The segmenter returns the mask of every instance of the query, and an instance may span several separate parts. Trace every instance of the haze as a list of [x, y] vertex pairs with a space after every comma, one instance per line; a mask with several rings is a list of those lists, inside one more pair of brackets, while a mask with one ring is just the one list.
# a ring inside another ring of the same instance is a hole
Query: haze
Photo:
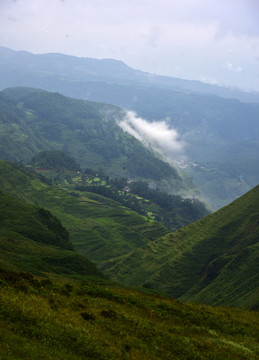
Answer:
[[185, 144], [183, 140], [181, 140], [179, 135], [176, 129], [170, 128], [166, 121], [168, 119], [161, 121], [156, 121], [150, 122], [145, 119], [138, 117], [135, 113], [131, 111], [127, 111], [123, 119], [118, 123], [121, 128], [126, 132], [133, 136], [140, 141], [146, 146], [150, 147], [162, 155], [167, 157], [168, 159], [175, 160], [183, 157], [184, 146]]
[[36, 53], [58, 52], [82, 57], [111, 58], [123, 61], [133, 68], [152, 73], [188, 79], [194, 79], [211, 83], [259, 91], [259, 2], [255, 0], [172, 0], [127, 0], [123, 1], [107, 0], [51, 0], [0, 0], [0, 46], [5, 46], [15, 50], [24, 50]]

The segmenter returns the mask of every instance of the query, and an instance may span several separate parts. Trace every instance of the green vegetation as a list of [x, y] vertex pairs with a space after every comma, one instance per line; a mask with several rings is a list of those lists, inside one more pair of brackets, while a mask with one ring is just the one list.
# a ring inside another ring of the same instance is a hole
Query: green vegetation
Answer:
[[214, 308], [202, 305], [186, 304], [161, 295], [154, 295], [105, 282], [77, 281], [65, 278], [52, 278], [48, 279], [36, 278], [27, 273], [16, 273], [0, 269], [0, 294], [1, 298], [0, 313], [0, 358], [5, 359], [103, 359], [147, 359], [177, 359], [181, 360], [194, 359], [205, 360], [210, 359], [221, 360], [256, 360], [259, 355], [258, 343], [259, 325], [258, 313], [250, 311], [242, 311], [234, 309]]
[[[159, 289], [186, 300], [193, 300], [213, 305], [220, 304], [258, 309], [258, 298], [256, 292], [259, 287], [256, 268], [256, 259], [258, 255], [258, 187], [232, 204], [209, 216], [171, 234], [162, 224], [154, 220], [155, 214], [159, 214], [157, 204], [164, 199], [159, 192], [154, 191], [153, 202], [135, 194], [131, 195], [146, 213], [142, 215], [130, 210], [121, 199], [128, 199], [130, 203], [130, 195], [120, 192], [117, 187], [123, 185], [124, 179], [104, 180], [103, 174], [97, 174], [88, 168], [88, 174], [84, 174], [83, 182], [92, 181], [91, 185], [87, 186], [91, 192], [86, 191], [86, 185], [77, 186], [81, 190], [76, 190], [72, 180], [72, 184], [53, 185], [40, 181], [39, 174], [32, 173], [30, 169], [6, 162], [0, 162], [0, 187], [8, 193], [27, 202], [36, 203], [41, 207], [47, 209], [60, 219], [68, 231], [75, 250], [92, 261], [112, 279], [121, 283]], [[141, 196], [150, 191], [144, 183], [136, 183], [135, 190], [134, 183], [130, 184], [135, 191], [142, 189]], [[95, 182], [101, 184], [103, 180], [110, 185], [95, 186]], [[75, 182], [83, 181], [75, 172]], [[172, 204], [165, 202], [164, 209]], [[103, 195], [95, 192], [104, 191]]]
[[[141, 178], [157, 185], [163, 184], [170, 192], [188, 192], [193, 185], [183, 180], [174, 167], [163, 161], [152, 152], [146, 148], [137, 140], [122, 131], [116, 122], [124, 116], [123, 110], [111, 105], [101, 104], [81, 100], [71, 99], [57, 93], [49, 93], [42, 90], [23, 88], [10, 88], [0, 93], [0, 104], [1, 108], [0, 119], [0, 159], [18, 162], [28, 163], [33, 156], [37, 156], [33, 161], [43, 164], [50, 164], [49, 153], [44, 152], [40, 155], [36, 155], [42, 151], [61, 151], [72, 157], [84, 168], [88, 167], [97, 170], [101, 168], [110, 176], [126, 176], [132, 178]], [[63, 162], [57, 152], [55, 160], [52, 155], [52, 163]]]
[[[63, 188], [40, 181], [40, 175], [16, 164], [0, 162], [0, 187], [30, 203], [25, 203], [0, 192], [0, 234], [0, 358], [5, 359], [83, 359], [176, 359], [255, 360], [259, 354], [258, 344], [259, 322], [258, 312], [185, 303], [151, 289], [152, 276], [142, 289], [124, 287], [107, 280], [87, 259], [71, 250], [67, 232], [56, 217], [42, 207], [44, 203], [67, 224], [71, 238], [81, 240], [87, 255], [94, 255], [108, 272], [122, 257], [132, 258], [131, 253], [153, 246], [153, 250], [159, 245], [164, 257], [172, 255], [165, 244], [173, 235], [159, 238], [164, 228], [157, 223], [150, 222], [115, 201], [97, 194], [72, 190], [72, 184]], [[251, 271], [242, 271], [248, 281], [242, 284], [244, 292], [241, 301], [238, 293], [234, 294], [237, 305], [256, 308], [255, 275], [251, 286]], [[244, 209], [251, 214], [251, 219], [259, 219], [253, 211], [258, 200], [256, 188], [237, 209]], [[243, 238], [243, 246], [238, 242], [232, 252], [239, 246], [247, 249], [251, 247], [251, 253], [255, 260], [256, 253], [252, 251], [253, 229], [250, 222], [246, 227], [250, 237]], [[224, 262], [221, 255], [212, 268], [205, 269], [204, 278], [212, 278]], [[135, 280], [136, 285], [143, 276], [136, 257], [129, 272], [140, 271]], [[152, 258], [152, 264], [146, 264], [150, 257], [146, 251], [143, 266], [147, 272], [156, 266], [156, 258]], [[162, 268], [160, 282], [166, 284], [172, 274], [169, 268], [167, 278]], [[236, 229], [236, 212], [231, 209], [234, 223], [228, 230]], [[92, 225], [93, 229], [88, 239], [82, 237]], [[219, 285], [227, 289], [236, 285], [226, 282]], [[125, 263], [121, 262], [120, 271], [126, 273]], [[181, 241], [185, 249], [194, 244]], [[118, 227], [122, 228], [123, 238], [118, 237]], [[235, 281], [243, 280], [237, 270]], [[193, 261], [192, 272], [196, 270], [197, 262]], [[100, 241], [98, 226], [104, 236]], [[217, 220], [223, 222], [226, 212]], [[211, 223], [204, 227], [208, 233]], [[102, 180], [94, 174], [96, 182]], [[245, 258], [251, 265], [251, 258]], [[193, 273], [187, 273], [192, 280]], [[228, 239], [233, 247], [233, 239]], [[36, 201], [40, 207], [31, 203]], [[237, 268], [235, 261], [232, 268]], [[225, 223], [225, 234], [228, 227]], [[217, 250], [222, 253], [222, 247]], [[187, 227], [179, 231], [186, 231]]]
[[153, 240], [169, 232], [168, 229], [158, 222], [152, 221], [147, 218], [104, 196], [88, 192], [76, 191], [72, 185], [67, 184], [67, 186], [53, 185], [41, 181], [38, 175], [23, 167], [18, 165], [0, 161], [0, 188], [10, 195], [27, 202], [36, 204], [41, 207], [50, 211], [59, 219], [68, 231], [72, 242], [75, 249], [97, 264], [100, 269], [107, 261], [129, 253], [139, 247], [142, 247], [149, 239]]
[[91, 192], [110, 198], [135, 211], [146, 216], [150, 219], [158, 221], [170, 229], [174, 230], [205, 216], [209, 213], [203, 204], [197, 199], [182, 198], [181, 196], [168, 194], [157, 189], [151, 189], [147, 182], [139, 181], [130, 181], [125, 178], [110, 178], [99, 171], [98, 178], [95, 177], [95, 173], [92, 169], [87, 169], [85, 174], [80, 178], [78, 176], [74, 179], [70, 179], [70, 183], [77, 182], [76, 190]]
[[[73, 57], [60, 54], [53, 54], [35, 55], [28, 53], [23, 53], [0, 47], [0, 61], [2, 65], [0, 72], [0, 90], [13, 86], [27, 86], [39, 88], [54, 92], [59, 92], [66, 96], [117, 105], [124, 109], [133, 110], [140, 116], [150, 121], [157, 121], [164, 119], [183, 136], [186, 143], [185, 154], [190, 163], [204, 164], [214, 171], [209, 175], [203, 171], [197, 171], [191, 167], [185, 169], [194, 179], [204, 198], [216, 209], [226, 205], [259, 183], [259, 170], [258, 161], [259, 143], [258, 122], [259, 114], [258, 95], [218, 86], [214, 86], [194, 81], [190, 81], [155, 75], [149, 76], [145, 73], [132, 69], [121, 62], [110, 60], [101, 60]], [[127, 175], [124, 170], [126, 159], [120, 158], [112, 162], [112, 166], [119, 176]], [[26, 136], [26, 129], [12, 126], [13, 130], [17, 135], [11, 139], [22, 142], [22, 134]], [[28, 154], [28, 149], [32, 150], [30, 144], [22, 149], [29, 159], [39, 151], [51, 148], [45, 146], [35, 149], [35, 152]], [[2, 157], [2, 159], [16, 161], [20, 158]], [[117, 146], [111, 144], [109, 151], [113, 152]], [[232, 167], [234, 163], [238, 174], [233, 174]], [[9, 145], [9, 155], [14, 151], [14, 147]], [[83, 166], [83, 162], [74, 154], [77, 161]], [[27, 105], [27, 115], [33, 114]], [[64, 150], [62, 146], [51, 149]], [[17, 110], [11, 110], [10, 114], [14, 115]], [[96, 162], [101, 161], [97, 157], [92, 159]], [[132, 166], [134, 171], [134, 162], [126, 166]], [[221, 163], [225, 163], [226, 167], [222, 169]], [[138, 165], [137, 172], [142, 170]], [[116, 138], [121, 139], [117, 133]], [[89, 166], [94, 167], [93, 163]]]
[[0, 192], [0, 200], [1, 204], [0, 211], [0, 220], [1, 230], [12, 229], [12, 231], [20, 234], [34, 241], [46, 244], [50, 244], [67, 249], [72, 249], [72, 244], [68, 240], [68, 232], [62, 226], [59, 220], [52, 216], [50, 212], [42, 208], [20, 202]]
[[0, 265], [6, 269], [31, 271], [36, 274], [53, 273], [59, 274], [82, 275], [89, 275], [102, 276], [93, 264], [82, 256], [72, 251], [72, 244], [69, 242], [67, 230], [61, 224], [59, 220], [48, 211], [42, 208], [24, 203], [1, 192], [0, 193]]
[[[259, 356], [259, 316], [258, 242], [259, 234], [259, 186], [216, 213], [171, 233], [167, 228], [174, 229], [206, 215], [205, 207], [197, 199], [165, 194], [162, 190], [192, 194], [196, 191], [187, 175], [178, 172], [120, 129], [115, 122], [124, 112], [113, 106], [69, 99], [57, 93], [53, 94], [34, 89], [16, 88], [0, 92], [0, 158], [25, 162], [34, 157], [30, 166], [0, 161], [0, 359], [103, 359], [256, 360]], [[133, 90], [141, 113], [160, 118], [170, 117], [183, 135], [188, 130], [194, 139], [186, 138], [194, 150], [193, 159], [204, 152], [202, 161], [212, 160], [209, 165], [196, 167], [197, 181], [203, 176], [203, 184], [208, 194], [219, 182], [217, 178], [223, 174], [225, 187], [221, 187], [220, 196], [227, 198], [233, 189], [232, 179], [239, 178], [236, 183], [237, 192], [250, 186], [257, 177], [257, 161], [254, 154], [258, 144], [257, 127], [242, 126], [244, 117], [248, 117], [251, 126], [259, 111], [256, 105], [247, 106], [204, 97], [204, 104], [199, 96], [155, 89], [122, 84], [127, 93], [118, 93], [118, 84], [102, 83], [104, 95], [108, 88], [110, 96], [131, 106], [127, 99]], [[231, 129], [232, 151], [225, 157], [228, 125]], [[242, 154], [242, 162], [235, 162], [234, 153], [238, 148]], [[237, 147], [240, 133], [249, 139]], [[215, 165], [219, 158], [219, 146], [225, 161]], [[115, 75], [122, 80], [125, 68], [121, 63], [121, 73]], [[82, 175], [78, 163], [88, 168]], [[91, 87], [99, 91], [99, 84], [92, 82]], [[206, 139], [199, 148], [200, 136]], [[111, 281], [101, 273], [100, 269], [110, 276]], [[76, 86], [82, 87], [81, 81], [76, 81]], [[173, 300], [168, 293], [179, 299]], [[68, 79], [69, 87], [74, 82]], [[205, 304], [222, 306], [211, 307]], [[112, 281], [119, 281], [123, 286]]]
[[[17, 196], [32, 203], [28, 204], [0, 192], [0, 331], [0, 358], [5, 359], [107, 359], [176, 359], [255, 360], [259, 354], [258, 344], [259, 320], [257, 312], [185, 303], [151, 289], [146, 282], [146, 288], [138, 289], [118, 285], [106, 279], [87, 259], [71, 250], [67, 232], [56, 217], [42, 207], [43, 202], [69, 224], [71, 237], [82, 236], [85, 229], [81, 228], [83, 223], [93, 223], [95, 229], [102, 224], [105, 238], [113, 242], [105, 250], [123, 253], [127, 239], [127, 246], [143, 247], [152, 236], [154, 245], [163, 228], [156, 223], [141, 220], [141, 216], [124, 207], [112, 200], [93, 193], [81, 192], [55, 186], [40, 181], [40, 176], [19, 165], [0, 162], [1, 177], [0, 186]], [[116, 237], [116, 232], [111, 233], [110, 239], [108, 229], [113, 229], [123, 225], [123, 232], [135, 231], [143, 235], [128, 237], [129, 233], [122, 239]], [[101, 241], [92, 233], [85, 245], [92, 239], [95, 246]], [[103, 262], [103, 267], [113, 266], [114, 260]], [[99, 250], [92, 248], [92, 252], [104, 256]], [[41, 207], [33, 205], [36, 200]], [[100, 177], [95, 177], [95, 181], [101, 181]], [[134, 266], [138, 267], [137, 261]]]
[[31, 161], [32, 166], [38, 168], [48, 169], [55, 170], [64, 170], [77, 171], [81, 171], [80, 166], [72, 157], [67, 155], [60, 151], [43, 151], [33, 157]]
[[[147, 211], [144, 216], [131, 210], [121, 200], [125, 198], [129, 201], [131, 196], [115, 189], [126, 179], [114, 179], [109, 185], [95, 186], [95, 182], [100, 183], [104, 181], [101, 173], [84, 174], [84, 182], [93, 181], [91, 186], [87, 186], [91, 192], [85, 191], [84, 185], [79, 186], [80, 190], [76, 190], [73, 184], [53, 185], [40, 181], [38, 174], [33, 174], [30, 170], [15, 164], [0, 162], [0, 187], [8, 193], [27, 202], [36, 203], [41, 207], [49, 210], [60, 219], [68, 231], [75, 250], [88, 258], [114, 280], [125, 284], [149, 287], [161, 290], [186, 300], [193, 300], [214, 305], [220, 304], [258, 309], [258, 302], [256, 292], [259, 287], [256, 268], [256, 258], [258, 254], [258, 187], [232, 204], [205, 218], [175, 232], [170, 234], [167, 228], [153, 218], [158, 212], [158, 203], [163, 200], [163, 196], [155, 191], [153, 201], [146, 202], [144, 197], [132, 194], [137, 204], [141, 204], [141, 210]], [[142, 188], [142, 195], [149, 191], [145, 184], [137, 182], [135, 190]], [[74, 181], [82, 181], [77, 173]], [[96, 193], [101, 190], [109, 197]], [[172, 204], [165, 202], [164, 209]]]
[[144, 247], [121, 259], [109, 270], [114, 279], [128, 283], [147, 286], [162, 290], [182, 299], [217, 305], [221, 304], [255, 309], [259, 309], [258, 296], [259, 283], [258, 272], [258, 259], [259, 251], [258, 247], [259, 229], [258, 225], [259, 211], [259, 186], [258, 186], [229, 205], [205, 218], [149, 243]]

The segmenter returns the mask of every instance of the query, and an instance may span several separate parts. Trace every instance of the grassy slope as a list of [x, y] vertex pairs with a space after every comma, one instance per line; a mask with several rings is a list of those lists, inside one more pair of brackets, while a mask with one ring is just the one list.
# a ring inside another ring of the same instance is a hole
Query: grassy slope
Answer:
[[[4, 193], [0, 193], [1, 210], [0, 215], [0, 335], [0, 358], [5, 359], [118, 359], [180, 359], [255, 360], [259, 354], [258, 342], [259, 320], [257, 312], [220, 308], [213, 308], [202, 305], [184, 304], [167, 296], [157, 294], [153, 291], [131, 289], [119, 286], [99, 277], [92, 278], [88, 275], [99, 275], [98, 271], [83, 257], [65, 249], [64, 243], [54, 236], [64, 232], [58, 221], [45, 210], [12, 198]], [[26, 192], [20, 195], [30, 198], [33, 187], [46, 191], [47, 186], [34, 179], [29, 183], [26, 175], [9, 164], [0, 163], [7, 176], [8, 170], [14, 177], [3, 179], [11, 186], [12, 181], [16, 183], [15, 191], [18, 196], [22, 184], [27, 185]], [[47, 244], [51, 239], [57, 242], [58, 248]], [[38, 275], [37, 279], [24, 271], [29, 271]], [[68, 198], [58, 197], [62, 205], [65, 198], [70, 205]], [[81, 282], [72, 278], [79, 276], [85, 280]], [[18, 273], [9, 270], [23, 271]], [[47, 272], [48, 278], [43, 277]]]
[[82, 256], [70, 250], [72, 246], [68, 239], [68, 234], [57, 219], [51, 215], [51, 213], [34, 205], [29, 205], [0, 192], [0, 263], [2, 267], [12, 270], [21, 270], [30, 271], [37, 274], [41, 274], [50, 272], [59, 274], [82, 275], [93, 275], [100, 276], [100, 273], [93, 264]]
[[78, 251], [94, 262], [115, 280], [133, 285], [141, 285], [150, 286], [170, 293], [177, 297], [213, 304], [237, 305], [249, 308], [258, 308], [257, 298], [258, 281], [256, 269], [258, 229], [258, 187], [235, 202], [206, 218], [161, 238], [161, 234], [165, 234], [167, 230], [158, 223], [148, 221], [141, 216], [113, 201], [96, 194], [77, 192], [44, 184], [32, 176], [28, 176], [12, 164], [0, 162], [0, 170], [4, 176], [0, 178], [0, 187], [13, 195], [26, 201], [36, 202], [41, 206], [50, 210], [59, 218], [69, 231], [71, 240]]
[[115, 264], [111, 270], [115, 280], [126, 279], [127, 283], [151, 286], [170, 293], [174, 296], [187, 300], [193, 300], [209, 304], [237, 305], [243, 307], [258, 309], [258, 290], [259, 286], [258, 271], [258, 248], [259, 228], [258, 224], [259, 216], [259, 188], [258, 186], [229, 205], [213, 214], [173, 233], [151, 242], [144, 248], [139, 250]]
[[0, 294], [1, 298], [0, 313], [0, 358], [5, 359], [103, 359], [137, 359], [146, 360], [159, 359], [240, 360], [256, 360], [259, 354], [258, 344], [259, 324], [258, 313], [250, 311], [241, 311], [236, 309], [214, 308], [202, 305], [184, 304], [179, 301], [157, 295], [149, 295], [142, 292], [105, 283], [80, 282], [63, 278], [47, 281], [36, 279], [25, 273], [19, 274], [9, 273], [0, 269]]
[[100, 267], [109, 260], [129, 253], [137, 248], [145, 245], [149, 239], [155, 239], [168, 232], [166, 228], [159, 223], [149, 221], [144, 217], [122, 206], [116, 202], [96, 194], [77, 191], [68, 191], [67, 189], [48, 185], [43, 183], [33, 175], [24, 173], [20, 168], [12, 164], [0, 161], [0, 169], [2, 176], [0, 176], [0, 188], [10, 194], [27, 202], [33, 202], [49, 210], [62, 221], [62, 223], [69, 232], [71, 241], [77, 250], [91, 260], [97, 263]]

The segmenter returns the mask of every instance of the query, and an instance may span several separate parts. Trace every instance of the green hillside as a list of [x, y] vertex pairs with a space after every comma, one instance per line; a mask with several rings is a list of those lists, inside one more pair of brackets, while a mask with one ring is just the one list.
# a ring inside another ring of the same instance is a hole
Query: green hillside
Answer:
[[[172, 233], [169, 229], [174, 229], [206, 215], [208, 210], [194, 197], [197, 191], [188, 175], [181, 174], [120, 129], [115, 121], [123, 114], [121, 109], [110, 105], [70, 99], [58, 94], [27, 88], [13, 88], [0, 92], [0, 360], [76, 360], [91, 359], [108, 360], [257, 360], [259, 356], [259, 247], [259, 185], [229, 205], [210, 215]], [[192, 144], [206, 137], [200, 148], [193, 152], [193, 160], [205, 148], [203, 161], [210, 157], [206, 144], [222, 151], [220, 158], [217, 154], [211, 163], [195, 164], [193, 171], [208, 192], [221, 184], [237, 187], [237, 192], [250, 186], [257, 177], [257, 123], [258, 105], [239, 104], [232, 113], [234, 102], [211, 99], [211, 104], [200, 117], [200, 96], [187, 94], [191, 88], [206, 92], [210, 90], [195, 82], [187, 83], [164, 77], [151, 77], [112, 60], [79, 59], [56, 54], [35, 56], [25, 52], [16, 52], [0, 47], [0, 88], [4, 82], [27, 81], [33, 85], [41, 80], [47, 87], [60, 84], [74, 96], [74, 89], [87, 97], [86, 84], [91, 76], [90, 88], [98, 95], [128, 102], [128, 95], [145, 112], [154, 115], [155, 99], [159, 104], [156, 113], [162, 115], [161, 108], [179, 125], [187, 118], [193, 125], [197, 119], [199, 125]], [[210, 195], [213, 200], [230, 196], [227, 186], [220, 190], [220, 197]], [[235, 138], [232, 144], [227, 144], [221, 139], [228, 141], [227, 126]], [[242, 125], [247, 115], [246, 133], [237, 124]], [[227, 146], [234, 148], [224, 157]], [[130, 94], [117, 92], [124, 87]], [[215, 133], [209, 130], [211, 124], [215, 125]], [[233, 161], [243, 154], [242, 162]], [[247, 138], [243, 146], [239, 136]], [[251, 178], [243, 178], [243, 172], [247, 172]], [[225, 175], [222, 182], [217, 181], [221, 174]], [[185, 91], [177, 94], [174, 90], [179, 88]], [[183, 198], [178, 193], [184, 193], [190, 196]], [[218, 159], [225, 159], [216, 166]]]
[[57, 218], [53, 216], [50, 212], [37, 206], [25, 203], [0, 192], [0, 267], [11, 270], [29, 271], [38, 274], [57, 273], [55, 274], [102, 276], [93, 264], [82, 256], [72, 251], [72, 244], [69, 242], [68, 233]]
[[113, 278], [119, 281], [123, 279], [129, 284], [143, 285], [162, 290], [182, 299], [217, 305], [222, 304], [230, 306], [237, 306], [258, 309], [259, 290], [258, 263], [259, 250], [258, 246], [259, 232], [259, 185], [229, 205], [203, 219], [177, 231], [149, 243], [143, 248], [138, 250], [114, 264], [110, 271]]
[[[51, 213], [38, 206], [25, 203], [0, 192], [0, 339], [0, 359], [32, 359], [101, 359], [147, 359], [180, 359], [255, 360], [259, 354], [258, 344], [259, 320], [257, 312], [223, 308], [214, 308], [202, 305], [185, 304], [166, 295], [147, 289], [128, 288], [111, 282], [103, 277], [91, 262], [67, 248], [69, 243], [66, 231]], [[20, 176], [12, 177], [17, 186], [28, 178], [24, 172], [20, 171]], [[40, 181], [36, 177], [31, 177], [31, 187], [39, 188]], [[14, 166], [5, 163], [5, 173], [8, 179], [8, 170]], [[28, 198], [32, 195], [27, 191]], [[17, 166], [13, 168], [18, 172]]]
[[[259, 145], [258, 120], [259, 116], [258, 93], [251, 93], [205, 84], [195, 81], [189, 81], [151, 74], [144, 73], [133, 69], [121, 62], [110, 59], [102, 60], [75, 57], [62, 54], [46, 54], [36, 55], [0, 47], [0, 89], [16, 86], [26, 86], [44, 89], [48, 91], [57, 92], [69, 97], [117, 105], [124, 109], [135, 111], [139, 116], [151, 121], [159, 121], [166, 118], [169, 125], [177, 130], [186, 145], [185, 150], [186, 160], [183, 165], [206, 200], [214, 209], [218, 209], [244, 194], [259, 183], [259, 162], [258, 157]], [[124, 157], [112, 162], [112, 166], [121, 177], [125, 172], [124, 168], [130, 169], [131, 173], [136, 170], [128, 165]], [[73, 155], [83, 167], [83, 162], [78, 158], [79, 154], [75, 150]], [[14, 161], [18, 160], [7, 156], [3, 159]], [[111, 150], [114, 156], [115, 147], [113, 143]], [[137, 171], [141, 171], [141, 166], [137, 165]], [[40, 149], [36, 150], [51, 150], [45, 147]], [[56, 147], [55, 150], [62, 150], [62, 147]], [[101, 160], [93, 158], [95, 162]], [[11, 155], [10, 151], [6, 155]]]
[[99, 359], [169, 360], [174, 359], [184, 360], [193, 359], [205, 360], [209, 359], [222, 360], [257, 360], [259, 355], [258, 343], [259, 321], [257, 312], [223, 308], [214, 308], [202, 305], [187, 304], [159, 295], [149, 295], [143, 292], [103, 282], [93, 282], [89, 280], [81, 282], [65, 278], [45, 280], [41, 278], [36, 278], [27, 273], [13, 273], [0, 268], [0, 335], [1, 339], [0, 352], [1, 359], [40, 359], [44, 360]]
[[54, 215], [58, 217], [69, 233], [71, 242], [73, 243], [75, 249], [88, 258], [93, 261], [100, 267], [109, 260], [116, 258], [129, 253], [137, 248], [145, 245], [148, 240], [153, 240], [169, 232], [167, 228], [158, 222], [154, 221], [127, 208], [116, 201], [94, 193], [78, 191], [69, 186], [50, 185], [41, 181], [37, 174], [31, 172], [30, 170], [15, 164], [0, 161], [0, 188], [9, 194], [29, 203], [33, 203], [51, 211]]
[[31, 159], [31, 163], [34, 168], [38, 168], [56, 170], [81, 171], [80, 166], [72, 157], [67, 155], [60, 151], [42, 151], [36, 155]]
[[0, 93], [0, 124], [1, 128], [0, 137], [0, 159], [4, 160], [28, 163], [31, 159], [41, 151], [61, 151], [74, 158], [83, 168], [103, 169], [110, 176], [125, 176], [133, 178], [143, 178], [156, 185], [164, 187], [171, 192], [186, 191], [194, 187], [190, 180], [185, 181], [172, 166], [162, 160], [131, 136], [123, 132], [116, 122], [123, 116], [124, 112], [115, 106], [96, 103], [80, 100], [71, 99], [57, 93], [50, 93], [40, 90], [25, 88], [12, 88]]
[[160, 223], [133, 211], [116, 201], [93, 192], [78, 190], [72, 184], [50, 185], [41, 181], [38, 175], [23, 167], [1, 161], [0, 166], [0, 188], [12, 195], [29, 203], [36, 203], [40, 206], [49, 210], [60, 219], [68, 231], [75, 250], [88, 258], [114, 280], [131, 285], [150, 287], [164, 291], [186, 300], [193, 300], [210, 304], [234, 305], [249, 308], [258, 308], [257, 297], [258, 281], [256, 268], [256, 261], [258, 254], [258, 187], [228, 206], [213, 214], [173, 233], [169, 234], [169, 230]]
[[[129, 231], [129, 221], [133, 230], [138, 230], [144, 240], [141, 247], [153, 236], [152, 244], [156, 244], [159, 233], [163, 228], [156, 223], [147, 222], [145, 227], [140, 216], [111, 200], [94, 194], [86, 193], [82, 196], [78, 196], [78, 192], [40, 182], [39, 176], [16, 164], [12, 164], [0, 161], [0, 189], [5, 188], [14, 195], [30, 202], [30, 205], [0, 191], [0, 339], [0, 359], [101, 359], [147, 359], [173, 359], [256, 360], [259, 355], [258, 343], [259, 325], [258, 312], [231, 308], [215, 307], [181, 302], [155, 290], [130, 288], [113, 283], [102, 276], [95, 266], [84, 257], [72, 251], [67, 232], [58, 219], [41, 206], [44, 202], [70, 226], [69, 234], [83, 236], [83, 232], [77, 233], [76, 227], [81, 227], [84, 222], [95, 222], [95, 228], [103, 224], [102, 231], [108, 240], [111, 221], [107, 214], [114, 220], [114, 251], [123, 252], [126, 242], [130, 246], [129, 238], [117, 239], [119, 245], [116, 249], [116, 228], [122, 224], [119, 220], [123, 221], [123, 232]], [[247, 199], [247, 212], [254, 218], [251, 208], [254, 204]], [[140, 245], [141, 237], [133, 239], [135, 247]], [[92, 239], [96, 247], [100, 241], [97, 237]], [[252, 237], [253, 228], [249, 226], [247, 230]], [[252, 241], [244, 241], [248, 248]], [[40, 206], [32, 205], [36, 201]], [[139, 269], [137, 262], [133, 265]]]

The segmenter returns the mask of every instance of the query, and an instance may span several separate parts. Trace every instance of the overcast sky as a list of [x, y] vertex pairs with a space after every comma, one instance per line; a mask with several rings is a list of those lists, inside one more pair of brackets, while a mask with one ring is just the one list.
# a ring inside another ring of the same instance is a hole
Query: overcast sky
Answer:
[[152, 73], [239, 87], [245, 89], [259, 91], [259, 0], [0, 0], [0, 46], [4, 46], [17, 50], [25, 50], [36, 53], [59, 52], [84, 57], [120, 59], [133, 68]]

